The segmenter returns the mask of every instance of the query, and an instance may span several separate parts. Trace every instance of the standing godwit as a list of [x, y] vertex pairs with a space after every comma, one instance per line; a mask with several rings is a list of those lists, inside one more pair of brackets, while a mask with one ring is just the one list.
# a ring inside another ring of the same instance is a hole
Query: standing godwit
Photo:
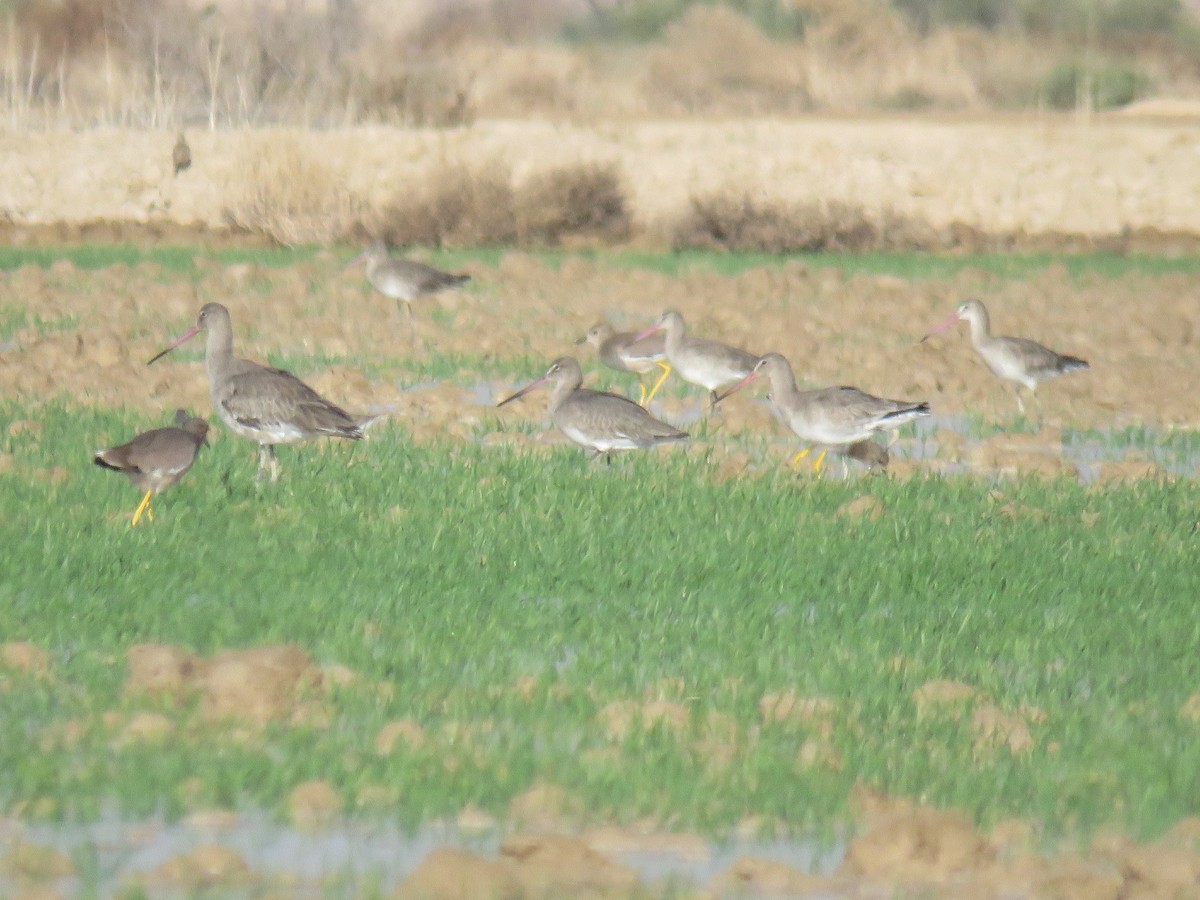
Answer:
[[152, 364], [203, 330], [207, 331], [205, 363], [213, 406], [224, 423], [234, 433], [257, 442], [260, 446], [259, 463], [256, 479], [261, 481], [268, 467], [272, 483], [280, 476], [274, 445], [299, 442], [318, 436], [331, 436], [357, 440], [364, 436], [362, 429], [372, 420], [360, 421], [325, 399], [289, 372], [234, 357], [231, 319], [228, 309], [219, 303], [208, 303], [200, 310], [196, 324], [148, 362]]
[[[851, 455], [865, 461], [878, 461], [882, 455], [857, 447], [858, 443], [876, 434], [897, 428], [916, 418], [930, 415], [929, 403], [891, 400], [873, 396], [853, 387], [843, 386], [801, 392], [797, 387], [792, 367], [781, 354], [771, 353], [759, 359], [746, 377], [719, 396], [718, 401], [765, 375], [770, 381], [770, 401], [775, 413], [800, 439], [824, 447], [814, 464], [814, 470], [819, 471], [829, 447], [844, 456]], [[792, 466], [809, 454], [811, 447], [798, 452], [792, 461]]]
[[921, 342], [965, 319], [969, 324], [971, 341], [977, 352], [994, 375], [1013, 384], [1019, 411], [1023, 416], [1025, 407], [1020, 389], [1022, 385], [1028, 388], [1036, 403], [1036, 389], [1038, 384], [1066, 373], [1090, 368], [1088, 362], [1080, 358], [1058, 353], [1028, 339], [991, 335], [989, 314], [983, 303], [975, 299], [969, 299], [958, 307], [954, 314], [923, 337]]
[[711, 404], [715, 407], [717, 399], [717, 390], [746, 377], [754, 367], [757, 357], [751, 353], [714, 340], [699, 339], [688, 335], [683, 318], [677, 311], [665, 311], [654, 325], [635, 336], [635, 340], [642, 340], [658, 332], [665, 332], [665, 353], [670, 366], [683, 380], [706, 388], [709, 392]]
[[359, 256], [347, 263], [346, 269], [365, 261], [367, 281], [379, 292], [404, 306], [411, 337], [414, 341], [412, 302], [418, 298], [434, 294], [449, 288], [463, 284], [470, 280], [471, 275], [449, 273], [416, 261], [390, 257], [385, 241], [379, 240], [374, 242]]
[[97, 466], [124, 473], [134, 485], [146, 493], [133, 515], [131, 525], [137, 526], [143, 514], [153, 522], [152, 496], [178, 483], [193, 465], [201, 445], [206, 443], [208, 424], [202, 419], [191, 417], [185, 410], [177, 410], [175, 417], [176, 426], [156, 429], [141, 434], [125, 444], [96, 452], [93, 459]]
[[186, 170], [191, 166], [192, 160], [190, 148], [183, 132], [181, 130], [173, 149], [172, 158], [174, 169], [174, 175], [177, 176], [181, 172]]
[[576, 344], [588, 343], [595, 347], [601, 361], [616, 371], [633, 373], [642, 376], [660, 367], [662, 373], [648, 395], [644, 384], [639, 377], [640, 396], [638, 405], [647, 406], [671, 372], [671, 366], [666, 360], [665, 341], [662, 335], [653, 335], [639, 341], [636, 334], [631, 332], [616, 333], [608, 323], [597, 323]]
[[546, 383], [552, 386], [547, 409], [555, 425], [573, 442], [594, 451], [593, 458], [602, 454], [607, 458], [612, 450], [644, 449], [663, 442], [686, 440], [690, 435], [652, 417], [644, 408], [627, 398], [610, 393], [582, 388], [582, 373], [577, 361], [571, 357], [561, 357], [552, 363], [546, 374], [497, 404], [500, 408]]

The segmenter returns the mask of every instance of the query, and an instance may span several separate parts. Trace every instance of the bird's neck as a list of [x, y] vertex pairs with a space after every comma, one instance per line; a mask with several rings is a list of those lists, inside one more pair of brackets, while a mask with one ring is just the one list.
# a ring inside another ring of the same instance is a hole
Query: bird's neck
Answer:
[[214, 376], [224, 372], [228, 366], [232, 356], [232, 334], [218, 329], [208, 329], [206, 336], [206, 345], [205, 364], [211, 383], [215, 380]]
[[563, 403], [568, 398], [578, 390], [580, 386], [580, 382], [572, 379], [568, 380], [562, 380], [555, 383], [551, 391], [548, 403], [548, 410], [551, 416], [555, 414]]
[[991, 339], [990, 324], [987, 312], [982, 310], [976, 310], [968, 319], [969, 326], [972, 343], [978, 346], [982, 344], [986, 344]]
[[770, 399], [778, 406], [786, 406], [800, 398], [800, 392], [797, 386], [794, 374], [789, 368], [777, 368], [772, 371], [769, 377], [770, 385]]
[[685, 329], [683, 325], [669, 325], [665, 330], [664, 345], [665, 351], [668, 356], [676, 355], [684, 342], [685, 333]]

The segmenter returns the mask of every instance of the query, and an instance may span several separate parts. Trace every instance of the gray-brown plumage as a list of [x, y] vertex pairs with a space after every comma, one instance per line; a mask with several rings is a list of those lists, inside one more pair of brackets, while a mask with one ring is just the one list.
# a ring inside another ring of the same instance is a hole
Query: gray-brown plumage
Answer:
[[411, 306], [413, 301], [468, 282], [471, 275], [449, 273], [417, 261], [390, 257], [385, 241], [374, 241], [359, 257], [347, 264], [346, 269], [365, 260], [367, 281], [380, 293], [397, 301], [398, 307], [403, 304], [411, 330], [413, 314]]
[[1090, 368], [1088, 362], [1078, 357], [1058, 353], [1032, 340], [991, 334], [989, 314], [980, 300], [972, 299], [961, 304], [951, 317], [931, 330], [922, 340], [949, 328], [961, 320], [969, 322], [971, 342], [993, 375], [1013, 384], [1019, 411], [1024, 415], [1025, 407], [1020, 388], [1027, 387], [1036, 401], [1037, 384], [1067, 373]]
[[582, 387], [582, 373], [577, 361], [571, 357], [562, 357], [552, 363], [546, 374], [496, 405], [501, 407], [523, 396], [544, 384], [552, 385], [548, 411], [555, 425], [573, 442], [594, 451], [594, 455], [607, 454], [614, 450], [643, 449], [665, 442], [685, 440], [689, 437], [686, 433], [656, 419], [643, 408], [629, 399], [612, 393], [594, 391]]
[[710, 399], [715, 407], [718, 390], [746, 377], [754, 367], [758, 357], [751, 353], [718, 341], [697, 338], [687, 334], [683, 317], [677, 311], [665, 311], [655, 324], [636, 336], [639, 341], [659, 332], [665, 332], [664, 346], [667, 359], [673, 369], [684, 381], [704, 387], [709, 391]]
[[872, 439], [862, 439], [864, 440], [836, 449], [843, 458], [855, 459], [871, 469], [885, 469], [890, 461], [890, 454], [888, 448]]
[[671, 372], [671, 367], [666, 360], [665, 337], [660, 332], [638, 341], [637, 334], [632, 332], [615, 332], [611, 325], [602, 322], [593, 326], [577, 343], [588, 343], [596, 348], [599, 359], [607, 366], [617, 371], [643, 375], [661, 368], [662, 374], [647, 395], [645, 386], [639, 378], [640, 397], [639, 405], [646, 407]]
[[94, 455], [94, 461], [97, 466], [125, 474], [134, 485], [145, 493], [133, 516], [131, 525], [136, 526], [144, 513], [153, 522], [152, 497], [179, 482], [192, 466], [202, 445], [206, 443], [209, 424], [202, 419], [191, 417], [185, 410], [177, 410], [175, 417], [176, 426], [156, 429], [141, 434], [123, 445], [98, 451]]
[[271, 482], [278, 480], [279, 470], [274, 445], [301, 442], [321, 435], [358, 440], [364, 436], [363, 429], [372, 420], [359, 420], [321, 396], [289, 372], [233, 356], [231, 319], [227, 308], [218, 303], [208, 303], [200, 310], [196, 325], [149, 361], [153, 363], [201, 331], [207, 331], [205, 364], [214, 408], [227, 427], [236, 434], [256, 441], [260, 446], [258, 478], [262, 479], [268, 468]]
[[[770, 401], [776, 416], [804, 441], [824, 447], [814, 466], [818, 471], [828, 448], [838, 448], [839, 455], [847, 455], [846, 450], [878, 433], [893, 430], [917, 418], [930, 415], [929, 403], [892, 400], [874, 396], [853, 387], [842, 386], [806, 391], [798, 390], [792, 367], [781, 354], [771, 353], [759, 359], [750, 374], [723, 394], [719, 400], [761, 377], [767, 377], [770, 383]], [[853, 453], [859, 457], [878, 454], [860, 448]], [[804, 450], [795, 457], [793, 464], [810, 451]]]
[[183, 132], [180, 132], [173, 149], [172, 157], [174, 169], [174, 175], [176, 176], [181, 172], [187, 170], [192, 164], [191, 150]]

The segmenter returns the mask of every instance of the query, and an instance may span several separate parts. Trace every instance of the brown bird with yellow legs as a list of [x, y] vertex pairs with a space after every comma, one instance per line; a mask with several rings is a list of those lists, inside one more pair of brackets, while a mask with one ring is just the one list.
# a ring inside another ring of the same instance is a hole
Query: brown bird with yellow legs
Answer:
[[960, 305], [952, 316], [934, 328], [922, 338], [922, 342], [964, 320], [968, 321], [972, 344], [991, 372], [999, 378], [1012, 383], [1016, 396], [1019, 413], [1025, 415], [1025, 406], [1021, 393], [1021, 386], [1027, 387], [1036, 404], [1036, 389], [1038, 384], [1070, 372], [1087, 369], [1090, 363], [1080, 358], [1058, 353], [1034, 341], [1022, 338], [991, 335], [989, 315], [983, 303], [975, 299], [970, 299]]
[[177, 410], [175, 417], [176, 426], [156, 429], [140, 434], [126, 444], [96, 452], [93, 461], [98, 466], [125, 474], [134, 485], [145, 493], [132, 518], [131, 526], [137, 526], [143, 515], [153, 522], [152, 497], [178, 483], [193, 465], [201, 446], [207, 443], [208, 423], [202, 419], [193, 417], [183, 410]]
[[629, 399], [612, 393], [594, 391], [582, 387], [582, 373], [577, 361], [571, 357], [562, 357], [552, 363], [546, 374], [497, 404], [499, 408], [546, 384], [552, 385], [548, 411], [555, 425], [574, 443], [593, 450], [593, 458], [603, 455], [610, 462], [609, 454], [615, 450], [645, 449], [661, 443], [688, 439], [688, 434], [656, 419], [641, 406]]
[[[823, 447], [813, 466], [818, 473], [830, 448], [843, 457], [853, 456], [867, 462], [886, 461], [886, 455], [866, 450], [858, 445], [875, 434], [893, 430], [917, 418], [930, 415], [929, 403], [892, 400], [876, 397], [853, 387], [843, 386], [801, 392], [797, 387], [792, 367], [781, 354], [771, 353], [760, 358], [748, 376], [717, 397], [719, 401], [763, 376], [770, 381], [769, 399], [776, 415], [803, 441]], [[796, 454], [791, 463], [793, 467], [811, 452], [811, 446]]]
[[616, 371], [632, 373], [641, 376], [661, 368], [661, 374], [649, 393], [639, 376], [639, 405], [646, 408], [672, 371], [670, 364], [666, 361], [665, 338], [661, 333], [637, 341], [637, 334], [630, 332], [616, 332], [608, 323], [597, 323], [576, 344], [588, 343], [596, 348], [599, 359], [610, 368]]
[[364, 436], [364, 430], [374, 419], [358, 419], [322, 397], [290, 372], [234, 357], [231, 319], [228, 309], [219, 303], [208, 303], [200, 311], [195, 325], [147, 363], [152, 364], [203, 330], [207, 332], [205, 363], [213, 406], [225, 425], [234, 433], [257, 442], [260, 447], [257, 481], [269, 475], [271, 483], [279, 479], [279, 466], [274, 449], [276, 445], [294, 443], [321, 436], [327, 436], [358, 440]]

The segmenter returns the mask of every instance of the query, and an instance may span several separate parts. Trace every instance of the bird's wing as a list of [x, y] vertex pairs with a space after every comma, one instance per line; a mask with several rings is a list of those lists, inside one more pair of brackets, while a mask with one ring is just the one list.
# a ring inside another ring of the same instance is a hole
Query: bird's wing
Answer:
[[312, 433], [333, 434], [353, 438], [362, 437], [357, 421], [344, 410], [323, 398], [298, 378], [285, 370], [257, 366], [229, 378], [220, 404], [233, 419], [247, 427], [266, 430], [290, 428]]

